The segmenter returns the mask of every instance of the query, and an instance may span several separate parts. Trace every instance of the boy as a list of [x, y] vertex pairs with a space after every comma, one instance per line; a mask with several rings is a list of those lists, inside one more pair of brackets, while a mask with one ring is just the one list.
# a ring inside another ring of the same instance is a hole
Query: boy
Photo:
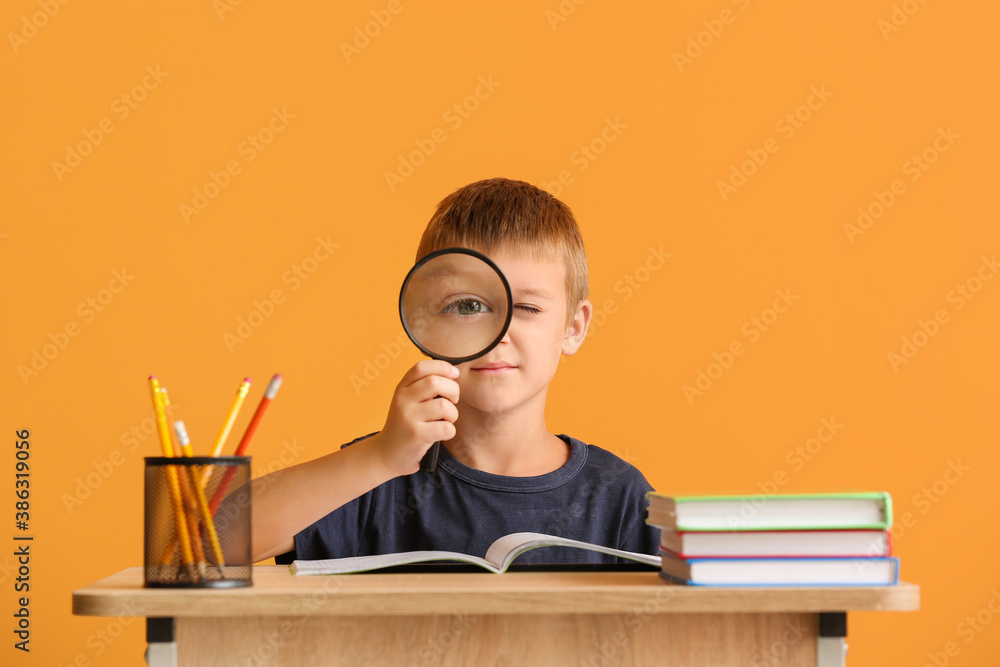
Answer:
[[[554, 197], [525, 182], [496, 178], [468, 184], [442, 200], [421, 238], [417, 259], [443, 247], [461, 246], [484, 252], [503, 270], [512, 290], [514, 312], [507, 335], [485, 356], [456, 366], [441, 360], [421, 360], [407, 371], [395, 389], [383, 429], [342, 446], [340, 450], [256, 480], [252, 533], [255, 562], [275, 555], [277, 560], [333, 558], [417, 550], [448, 550], [482, 557], [495, 539], [515, 531], [541, 532], [655, 556], [659, 545], [659, 531], [645, 524], [647, 481], [636, 468], [603, 449], [547, 430], [544, 414], [547, 389], [562, 355], [573, 355], [584, 341], [593, 311], [588, 295], [586, 256], [578, 227], [568, 207]], [[600, 553], [563, 547], [543, 547], [526, 552], [517, 562], [575, 563], [616, 561]], [[422, 456], [435, 441], [442, 441], [436, 472], [420, 470]]]

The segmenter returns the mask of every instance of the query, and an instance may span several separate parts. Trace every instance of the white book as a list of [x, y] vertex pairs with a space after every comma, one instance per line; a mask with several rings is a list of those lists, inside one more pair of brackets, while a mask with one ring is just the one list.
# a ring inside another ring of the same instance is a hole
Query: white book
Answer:
[[309, 560], [295, 560], [290, 566], [292, 573], [297, 575], [342, 574], [362, 572], [400, 565], [440, 560], [457, 561], [474, 564], [497, 574], [504, 573], [518, 556], [531, 549], [549, 546], [558, 546], [584, 549], [622, 558], [657, 567], [661, 566], [660, 556], [630, 552], [561, 537], [529, 532], [511, 533], [498, 539], [489, 548], [484, 558], [448, 551], [417, 551], [333, 559]]
[[741, 559], [735, 558], [681, 559], [663, 553], [662, 576], [673, 581], [690, 585], [738, 586], [807, 586], [894, 585], [898, 583], [899, 560], [894, 557], [870, 558], [763, 558]]
[[891, 555], [890, 533], [885, 530], [744, 531], [679, 532], [664, 528], [661, 532], [661, 546], [676, 555], [685, 558], [724, 557], [769, 557], [846, 556], [882, 557]]

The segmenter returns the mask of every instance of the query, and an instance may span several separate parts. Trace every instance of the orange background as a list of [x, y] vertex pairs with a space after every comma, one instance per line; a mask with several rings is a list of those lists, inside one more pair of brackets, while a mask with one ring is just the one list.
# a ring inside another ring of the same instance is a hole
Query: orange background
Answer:
[[[999, 594], [994, 517], [998, 504], [996, 425], [1000, 280], [974, 281], [1000, 249], [996, 184], [997, 7], [990, 3], [857, 2], [835, 7], [721, 0], [679, 3], [446, 2], [365, 3], [241, 3], [221, 14], [216, 4], [18, 1], [4, 3], [0, 74], [3, 213], [0, 238], [5, 320], [0, 404], [4, 431], [32, 430], [32, 652], [12, 649], [12, 546], [0, 549], [0, 664], [137, 664], [144, 640], [142, 624], [70, 616], [71, 590], [142, 561], [142, 457], [157, 454], [145, 376], [159, 374], [201, 453], [212, 440], [241, 377], [252, 376], [251, 407], [275, 370], [286, 380], [252, 446], [256, 474], [321, 455], [381, 426], [393, 386], [419, 355], [401, 336], [394, 303], [424, 225], [441, 197], [473, 180], [503, 175], [547, 187], [572, 207], [590, 253], [592, 298], [604, 317], [578, 355], [565, 360], [550, 389], [549, 428], [613, 450], [639, 467], [657, 490], [674, 493], [781, 491], [886, 490], [894, 495], [902, 578], [923, 586], [920, 613], [851, 615], [851, 665], [924, 664], [954, 641], [949, 665], [991, 665], [1000, 655], [999, 621], [971, 633], [964, 624]], [[4, 448], [0, 540], [13, 546], [13, 448]], [[237, 345], [225, 338], [277, 289], [282, 301]], [[445, 138], [391, 189], [384, 176], [432, 136]], [[390, 21], [348, 60], [342, 50], [374, 16]], [[273, 122], [275, 110], [292, 114], [256, 153], [245, 142]], [[213, 176], [226, 183], [197, 215], [182, 216]], [[923, 322], [931, 332], [907, 363], [891, 363]], [[99, 143], [66, 172], [67, 151], [101, 129]], [[890, 206], [851, 239], [860, 206], [878, 212], [876, 191]], [[783, 314], [767, 313], [781, 289], [797, 297]], [[684, 396], [701, 371], [716, 376], [701, 395]], [[825, 419], [843, 425], [826, 443], [813, 442]], [[320, 237], [337, 246], [325, 261], [310, 262]], [[724, 199], [718, 187], [737, 169], [747, 174]], [[661, 267], [647, 272], [652, 248], [671, 254]], [[926, 171], [906, 164], [927, 150]], [[728, 361], [724, 352], [741, 342], [745, 353]], [[295, 283], [295, 266], [314, 269]], [[954, 290], [970, 281], [970, 300]]]

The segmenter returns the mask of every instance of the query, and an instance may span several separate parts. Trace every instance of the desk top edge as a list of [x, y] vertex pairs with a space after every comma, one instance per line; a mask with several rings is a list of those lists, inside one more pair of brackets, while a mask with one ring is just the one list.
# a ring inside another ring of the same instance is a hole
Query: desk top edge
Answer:
[[470, 613], [574, 613], [624, 612], [656, 606], [652, 613], [694, 612], [861, 611], [913, 611], [919, 609], [920, 587], [904, 581], [895, 586], [859, 587], [698, 587], [670, 585], [652, 572], [513, 572], [497, 575], [492, 573], [364, 574], [320, 576], [293, 576], [286, 566], [255, 566], [253, 587], [234, 589], [149, 589], [142, 587], [142, 567], [132, 567], [73, 591], [73, 614], [93, 616], [268, 616], [313, 613], [332, 616], [383, 613], [401, 615], [435, 614], [462, 609]]

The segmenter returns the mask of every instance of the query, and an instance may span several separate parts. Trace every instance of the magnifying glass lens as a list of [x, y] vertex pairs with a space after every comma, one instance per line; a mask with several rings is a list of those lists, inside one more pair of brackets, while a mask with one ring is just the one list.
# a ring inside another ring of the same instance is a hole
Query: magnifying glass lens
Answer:
[[[400, 316], [406, 333], [418, 348], [430, 357], [458, 364], [481, 357], [498, 345], [506, 333], [511, 321], [512, 302], [509, 284], [498, 267], [485, 255], [466, 248], [446, 248], [427, 255], [412, 268], [404, 280], [399, 299]], [[441, 442], [436, 442], [427, 452], [421, 462], [421, 468], [429, 472], [435, 471]]]
[[401, 301], [401, 313], [404, 325], [415, 344], [431, 357], [453, 361], [474, 358], [488, 351], [499, 340], [507, 323], [510, 306], [508, 289], [503, 278], [494, 267], [474, 255], [452, 252], [435, 256], [413, 268], [404, 285]]

